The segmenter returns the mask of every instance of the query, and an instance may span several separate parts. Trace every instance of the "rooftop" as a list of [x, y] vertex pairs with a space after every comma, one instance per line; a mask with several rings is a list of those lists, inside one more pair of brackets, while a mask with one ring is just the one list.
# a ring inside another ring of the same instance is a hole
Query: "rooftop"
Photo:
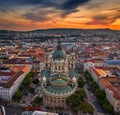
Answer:
[[111, 85], [110, 85], [106, 87], [108, 88], [108, 89], [112, 91], [114, 96], [116, 99], [120, 99], [120, 97], [119, 93], [116, 88]]
[[53, 57], [51, 57], [55, 60], [56, 59], [66, 59], [66, 53], [64, 49], [63, 50], [62, 45], [60, 41], [58, 41], [58, 45], [57, 48], [53, 54]]
[[24, 115], [59, 115], [56, 113], [47, 112], [41, 111], [33, 111], [35, 112], [31, 111], [25, 111], [21, 114]]
[[97, 76], [98, 77], [102, 77], [108, 75], [110, 71], [108, 70], [103, 69], [105, 68], [92, 68], [92, 69], [95, 73]]
[[105, 63], [109, 65], [120, 65], [120, 60], [106, 60]]
[[67, 82], [66, 80], [59, 78], [56, 79], [52, 81], [52, 82], [56, 84], [63, 84]]
[[[12, 72], [9, 72], [9, 73], [7, 72], [7, 73], [2, 73], [0, 72], [0, 78], [2, 78], [0, 82], [0, 87], [10, 88], [19, 76], [24, 73], [22, 71], [18, 71], [13, 73]], [[8, 75], [8, 76], [5, 76], [5, 75]], [[8, 77], [8, 76], [10, 76]]]
[[[120, 87], [120, 82], [119, 84], [120, 78], [114, 75], [113, 76], [111, 72], [113, 70], [115, 70], [119, 68], [114, 68], [110, 67], [112, 68], [92, 68], [97, 76], [100, 83], [106, 88], [110, 90], [113, 94], [113, 95], [116, 99], [120, 99], [120, 93], [119, 95]], [[106, 76], [104, 77], [105, 76], [103, 75], [108, 75]], [[101, 77], [99, 76], [103, 76], [103, 77]], [[111, 74], [107, 74], [110, 73], [111, 73]]]
[[56, 94], [65, 94], [71, 92], [73, 89], [74, 88], [70, 86], [70, 85], [62, 87], [57, 88], [52, 86], [53, 85], [47, 85], [45, 88], [45, 90], [51, 93]]
[[25, 71], [29, 70], [30, 67], [28, 66], [15, 66], [11, 69], [14, 71], [20, 71], [20, 70], [24, 72], [27, 72]]

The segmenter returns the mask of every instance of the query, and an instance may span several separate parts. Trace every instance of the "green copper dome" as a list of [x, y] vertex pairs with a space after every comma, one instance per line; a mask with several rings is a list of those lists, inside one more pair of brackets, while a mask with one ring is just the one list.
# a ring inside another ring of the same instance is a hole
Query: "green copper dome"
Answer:
[[52, 58], [55, 59], [65, 59], [66, 57], [66, 53], [62, 48], [61, 42], [59, 40], [57, 48], [53, 54]]

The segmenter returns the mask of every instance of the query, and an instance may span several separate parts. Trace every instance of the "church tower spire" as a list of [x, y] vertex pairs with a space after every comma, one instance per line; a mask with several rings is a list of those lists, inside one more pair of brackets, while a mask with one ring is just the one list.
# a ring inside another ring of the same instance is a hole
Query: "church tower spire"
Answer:
[[45, 67], [46, 69], [50, 68], [50, 59], [48, 49], [46, 46], [45, 51]]
[[70, 59], [70, 63], [69, 67], [71, 70], [75, 70], [75, 57], [74, 48], [72, 48]]
[[57, 49], [59, 50], [62, 50], [62, 43], [60, 38], [58, 41]]

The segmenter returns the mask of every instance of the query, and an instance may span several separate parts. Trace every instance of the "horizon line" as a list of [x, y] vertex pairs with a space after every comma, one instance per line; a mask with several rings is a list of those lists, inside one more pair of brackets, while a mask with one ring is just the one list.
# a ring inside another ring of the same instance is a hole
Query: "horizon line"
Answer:
[[16, 30], [8, 29], [10, 30], [4, 29], [0, 29], [0, 31], [8, 31], [21, 32], [33, 31], [40, 30], [46, 30], [59, 29], [70, 29], [83, 30], [106, 30], [104, 29], [109, 30], [116, 31], [120, 31], [120, 29], [116, 29], [108, 28], [87, 28], [89, 29], [85, 28], [87, 29], [83, 28], [38, 28], [38, 29], [24, 30]]

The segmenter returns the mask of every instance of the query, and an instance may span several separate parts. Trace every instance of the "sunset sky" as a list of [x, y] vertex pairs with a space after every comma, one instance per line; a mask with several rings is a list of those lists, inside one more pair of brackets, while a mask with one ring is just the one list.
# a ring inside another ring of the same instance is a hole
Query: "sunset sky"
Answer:
[[84, 29], [103, 28], [109, 28], [113, 29], [120, 30], [120, 0], [0, 0], [0, 29], [15, 30], [30, 30], [37, 29], [56, 28], [80, 28]]

